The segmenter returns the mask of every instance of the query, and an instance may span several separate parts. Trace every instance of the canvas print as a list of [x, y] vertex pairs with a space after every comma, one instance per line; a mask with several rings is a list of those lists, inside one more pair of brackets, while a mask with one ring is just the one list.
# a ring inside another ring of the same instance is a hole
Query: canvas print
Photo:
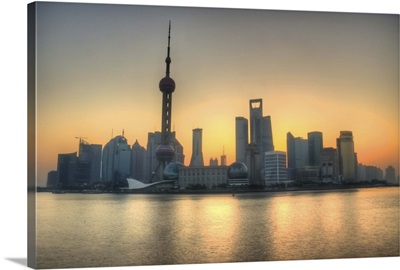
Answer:
[[28, 4], [28, 222], [28, 266], [39, 269], [155, 265], [162, 265], [382, 257], [399, 257], [399, 162], [398, 158], [399, 58], [399, 15], [214, 8], [41, 2]]

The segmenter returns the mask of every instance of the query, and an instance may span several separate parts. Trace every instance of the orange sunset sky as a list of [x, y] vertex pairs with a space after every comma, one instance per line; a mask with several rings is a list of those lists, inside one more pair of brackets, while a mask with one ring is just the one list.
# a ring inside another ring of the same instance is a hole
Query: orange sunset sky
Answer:
[[249, 99], [263, 98], [264, 115], [271, 115], [275, 150], [286, 151], [286, 135], [289, 131], [296, 137], [307, 137], [307, 132], [323, 131], [324, 147], [336, 147], [336, 140], [341, 130], [352, 130], [359, 163], [377, 166], [384, 170], [389, 165], [394, 166], [398, 174], [399, 39], [399, 19], [398, 15], [224, 9], [91, 4], [39, 3], [37, 13], [37, 129], [37, 179], [39, 187], [45, 185], [48, 171], [57, 169], [57, 154], [78, 151], [78, 136], [85, 137], [89, 143], [105, 145], [114, 136], [124, 133], [131, 146], [136, 140], [144, 147], [147, 143], [147, 133], [161, 130], [161, 93], [158, 87], [159, 80], [165, 76], [165, 59], [167, 51], [168, 21], [172, 21], [171, 40], [171, 77], [177, 82], [172, 103], [172, 127], [184, 148], [185, 164], [190, 162], [192, 146], [192, 129], [203, 128], [203, 154], [206, 165], [211, 157], [219, 159], [224, 147], [228, 164], [235, 162], [235, 116], [249, 117]]

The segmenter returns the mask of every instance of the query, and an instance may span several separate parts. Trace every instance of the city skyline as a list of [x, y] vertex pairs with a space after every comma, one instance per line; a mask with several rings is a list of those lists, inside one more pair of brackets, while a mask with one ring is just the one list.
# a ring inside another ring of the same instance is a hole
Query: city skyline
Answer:
[[177, 83], [174, 98], [172, 128], [184, 148], [185, 164], [189, 164], [191, 155], [192, 129], [203, 129], [203, 152], [205, 160], [221, 156], [224, 147], [228, 165], [235, 161], [235, 116], [249, 117], [247, 104], [250, 99], [262, 98], [264, 102], [264, 115], [271, 115], [273, 137], [276, 150], [286, 151], [286, 133], [290, 132], [304, 138], [308, 132], [319, 131], [324, 135], [324, 147], [335, 147], [341, 130], [352, 130], [359, 162], [379, 166], [383, 169], [392, 164], [398, 173], [398, 65], [398, 17], [389, 15], [223, 9], [67, 4], [45, 4], [38, 12], [38, 96], [37, 100], [38, 138], [38, 182], [45, 183], [48, 171], [57, 168], [57, 153], [77, 152], [78, 142], [74, 137], [85, 136], [90, 143], [103, 145], [124, 130], [129, 144], [133, 145], [137, 139], [141, 146], [147, 145], [147, 133], [161, 130], [161, 94], [158, 88], [158, 82], [165, 72], [164, 64], [168, 21], [172, 21], [171, 46], [171, 75]]

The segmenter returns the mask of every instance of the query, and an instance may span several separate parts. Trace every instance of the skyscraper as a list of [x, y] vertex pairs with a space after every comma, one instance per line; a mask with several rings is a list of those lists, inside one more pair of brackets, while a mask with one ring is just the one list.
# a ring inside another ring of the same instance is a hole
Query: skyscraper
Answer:
[[146, 156], [147, 152], [145, 148], [141, 146], [137, 140], [136, 140], [134, 144], [132, 145], [131, 154], [131, 177], [135, 179], [143, 182], [146, 180], [145, 177], [145, 166]]
[[103, 151], [102, 160], [102, 181], [114, 181], [116, 182], [123, 181], [130, 175], [131, 155], [131, 149], [128, 143], [126, 138], [122, 135], [118, 135], [110, 140], [104, 147]]
[[289, 131], [287, 134], [287, 150], [288, 172], [288, 178], [294, 180], [296, 179], [297, 172], [301, 169], [309, 165], [309, 147], [308, 140], [300, 137], [294, 137]]
[[193, 128], [192, 148], [192, 155], [190, 165], [191, 167], [196, 166], [204, 166], [203, 156], [202, 151], [202, 129], [198, 128], [194, 129]]
[[321, 164], [321, 152], [323, 148], [323, 139], [322, 132], [314, 131], [315, 132], [310, 132], [308, 133], [308, 137], [309, 165], [312, 166], [320, 166]]
[[278, 184], [283, 183], [281, 182], [287, 181], [286, 157], [286, 153], [281, 151], [270, 151], [265, 153], [265, 185]]
[[340, 131], [340, 136], [337, 140], [337, 145], [339, 161], [339, 172], [344, 182], [352, 182], [356, 181], [356, 168], [357, 164], [356, 161], [356, 157], [354, 147], [353, 135], [351, 131]]
[[246, 118], [242, 117], [236, 117], [235, 121], [235, 125], [236, 133], [235, 131], [236, 139], [236, 161], [240, 162], [245, 163], [246, 159], [246, 149], [249, 142], [248, 139], [248, 121]]

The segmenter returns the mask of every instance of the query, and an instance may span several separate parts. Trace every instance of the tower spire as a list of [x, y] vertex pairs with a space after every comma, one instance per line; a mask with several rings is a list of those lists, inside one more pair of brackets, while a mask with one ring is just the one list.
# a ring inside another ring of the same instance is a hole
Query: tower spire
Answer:
[[169, 77], [170, 71], [170, 65], [171, 61], [170, 54], [170, 40], [171, 24], [171, 19], [169, 22], [168, 42], [167, 53], [167, 57], [165, 61], [166, 63], [166, 77]]

